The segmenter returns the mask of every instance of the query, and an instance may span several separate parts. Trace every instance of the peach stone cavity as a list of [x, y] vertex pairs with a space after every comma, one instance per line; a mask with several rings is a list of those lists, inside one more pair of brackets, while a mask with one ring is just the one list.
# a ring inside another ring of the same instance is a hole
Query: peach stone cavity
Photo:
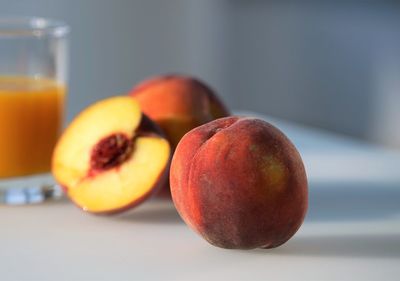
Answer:
[[77, 116], [63, 134], [54, 151], [52, 166], [53, 175], [66, 192], [69, 198], [77, 205], [87, 211], [97, 213], [106, 213], [115, 212], [135, 205], [154, 192], [162, 179], [169, 162], [170, 154], [170, 147], [168, 141], [162, 136], [150, 130], [148, 134], [138, 131], [144, 121], [148, 122], [142, 113], [138, 102], [131, 97], [112, 97], [94, 104]]

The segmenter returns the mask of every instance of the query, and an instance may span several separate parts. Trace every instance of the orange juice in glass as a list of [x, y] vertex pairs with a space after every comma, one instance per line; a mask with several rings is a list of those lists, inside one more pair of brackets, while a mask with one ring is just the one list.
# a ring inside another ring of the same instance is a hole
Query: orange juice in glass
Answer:
[[51, 155], [62, 128], [64, 113], [66, 86], [66, 55], [68, 27], [60, 22], [38, 18], [2, 18], [0, 22], [0, 203], [15, 204], [36, 203], [59, 194], [50, 173]]

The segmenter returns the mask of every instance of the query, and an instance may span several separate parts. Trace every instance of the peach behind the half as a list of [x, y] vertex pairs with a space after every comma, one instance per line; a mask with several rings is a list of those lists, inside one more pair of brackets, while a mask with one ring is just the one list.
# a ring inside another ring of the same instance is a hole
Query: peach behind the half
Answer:
[[96, 213], [115, 213], [133, 207], [149, 196], [165, 183], [167, 169], [170, 158], [170, 145], [159, 129], [151, 120], [142, 113], [138, 102], [127, 96], [108, 98], [92, 105], [79, 114], [65, 131], [57, 144], [53, 154], [52, 169], [53, 174], [68, 196], [74, 203], [86, 211]]
[[210, 88], [202, 82], [192, 77], [179, 75], [165, 75], [151, 78], [139, 84], [131, 90], [130, 95], [138, 100], [144, 113], [157, 123], [163, 129], [171, 143], [174, 149], [184, 134], [196, 127], [218, 118], [228, 116], [229, 112], [222, 102]]
[[268, 123], [259, 119], [238, 117], [229, 117], [216, 120], [196, 128], [185, 135], [177, 147], [171, 164], [170, 183], [173, 201], [180, 215], [187, 224], [212, 244], [219, 247], [248, 249], [255, 248], [270, 248], [279, 246], [292, 237], [302, 224], [307, 208], [308, 197], [306, 173], [300, 156], [295, 147], [283, 133]]

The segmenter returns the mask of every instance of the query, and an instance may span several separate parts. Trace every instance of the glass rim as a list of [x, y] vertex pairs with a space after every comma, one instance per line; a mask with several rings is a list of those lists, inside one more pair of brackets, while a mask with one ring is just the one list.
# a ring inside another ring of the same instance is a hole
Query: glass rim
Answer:
[[62, 37], [69, 33], [69, 26], [65, 23], [63, 21], [39, 17], [0, 17], [0, 38], [7, 37], [42, 37], [46, 36], [55, 37]]

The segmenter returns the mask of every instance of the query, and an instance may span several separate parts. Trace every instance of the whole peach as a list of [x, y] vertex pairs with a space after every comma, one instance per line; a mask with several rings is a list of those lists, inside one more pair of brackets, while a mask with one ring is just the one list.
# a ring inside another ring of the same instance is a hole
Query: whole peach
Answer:
[[186, 223], [213, 245], [225, 248], [239, 248], [243, 249], [276, 247], [284, 243], [294, 235], [304, 220], [308, 203], [308, 193], [306, 173], [300, 155], [294, 146], [284, 134], [272, 125], [259, 119], [232, 116], [216, 120], [196, 128], [185, 135], [177, 146], [171, 165], [170, 182], [172, 197], [178, 212]]
[[204, 83], [195, 78], [187, 76], [173, 74], [169, 75], [157, 76], [144, 81], [133, 88], [129, 94], [134, 97], [139, 102], [144, 113], [157, 123], [165, 132], [173, 148], [177, 145], [183, 135], [192, 129], [198, 126], [218, 118], [228, 116], [229, 113], [227, 109], [211, 88]]

